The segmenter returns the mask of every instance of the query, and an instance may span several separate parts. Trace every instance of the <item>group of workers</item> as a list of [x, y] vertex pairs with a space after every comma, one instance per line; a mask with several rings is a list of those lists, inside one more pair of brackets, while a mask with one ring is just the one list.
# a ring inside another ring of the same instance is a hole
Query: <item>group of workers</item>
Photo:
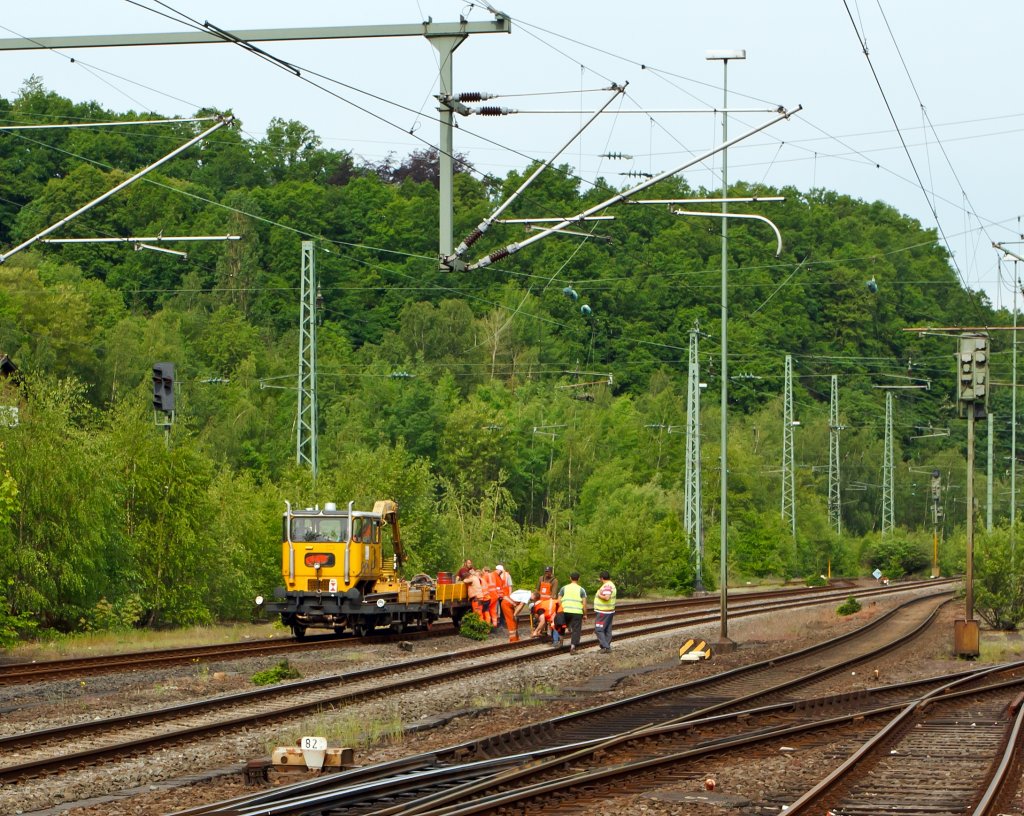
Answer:
[[[513, 581], [507, 570], [500, 563], [492, 570], [488, 567], [475, 569], [471, 560], [467, 558], [456, 574], [456, 579], [466, 584], [472, 609], [495, 630], [503, 623], [507, 629], [510, 642], [519, 642], [517, 618], [523, 610], [529, 610], [531, 621], [531, 635], [535, 638], [551, 637], [553, 647], [560, 648], [569, 639], [569, 654], [575, 654], [579, 646], [583, 622], [587, 614], [587, 592], [579, 583], [580, 575], [575, 571], [570, 574], [570, 582], [560, 587], [551, 567], [546, 567], [534, 590], [513, 589]], [[595, 632], [602, 654], [611, 652], [612, 624], [618, 590], [606, 570], [599, 575], [602, 582], [594, 597]]]

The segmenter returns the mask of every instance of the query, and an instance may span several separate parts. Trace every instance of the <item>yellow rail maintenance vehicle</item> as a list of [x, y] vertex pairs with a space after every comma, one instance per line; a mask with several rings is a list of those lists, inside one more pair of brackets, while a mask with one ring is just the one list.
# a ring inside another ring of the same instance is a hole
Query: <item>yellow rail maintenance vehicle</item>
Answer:
[[[326, 629], [340, 635], [347, 630], [365, 637], [383, 626], [398, 634], [412, 628], [427, 628], [437, 619], [449, 617], [457, 625], [470, 606], [464, 584], [444, 582], [445, 573], [435, 578], [421, 573], [406, 581], [400, 574], [405, 557], [400, 534], [397, 503], [391, 500], [376, 501], [372, 511], [355, 510], [353, 501], [342, 511], [334, 503], [298, 510], [286, 502], [282, 534], [282, 575], [285, 585], [274, 589], [274, 599], [264, 604], [267, 612], [278, 614], [297, 639], [304, 639], [307, 629]], [[390, 543], [390, 553], [386, 553], [385, 542]]]

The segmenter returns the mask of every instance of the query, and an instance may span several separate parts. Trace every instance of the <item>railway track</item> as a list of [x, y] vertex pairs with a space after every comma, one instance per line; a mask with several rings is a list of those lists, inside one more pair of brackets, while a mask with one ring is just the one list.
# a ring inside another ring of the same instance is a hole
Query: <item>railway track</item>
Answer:
[[[306, 637], [302, 642], [289, 637], [173, 649], [143, 651], [120, 654], [30, 662], [0, 664], [0, 686], [32, 683], [44, 680], [78, 679], [104, 673], [137, 671], [171, 665], [221, 663], [232, 660], [393, 642], [397, 639], [413, 641], [449, 636], [457, 632], [450, 622], [434, 624], [430, 629], [417, 631], [406, 630], [399, 636], [385, 631], [366, 637], [325, 635], [320, 637]], [[719, 608], [718, 595], [695, 598], [631, 602], [620, 605], [620, 620], [628, 616], [676, 609], [691, 610]], [[734, 594], [732, 603], [744, 603], [790, 597], [842, 598], [852, 592], [847, 586], [838, 585], [834, 587], [814, 587]], [[855, 594], [862, 597], [891, 590], [882, 587], [873, 589], [857, 589]], [[922, 585], [935, 586], [935, 581], [900, 584], [898, 589], [911, 589]]]
[[[611, 760], [617, 742], [636, 743], [645, 756], [662, 757], [677, 751], [666, 744], [667, 734], [693, 746], [699, 736], [713, 727], [710, 743], [725, 745], [730, 740], [750, 739], [750, 731], [779, 732], [783, 722], [807, 724], [811, 711], [817, 719], [828, 708], [830, 721], [841, 715], [863, 727], [864, 707], [898, 706], [945, 682], [945, 678], [864, 692], [859, 695], [835, 695], [809, 700], [801, 698], [828, 674], [842, 671], [858, 661], [877, 659], [881, 649], [896, 649], [919, 634], [933, 617], [940, 601], [919, 598], [850, 637], [837, 638], [821, 647], [614, 703], [384, 766], [375, 775], [373, 769], [359, 769], [352, 778], [321, 778], [299, 785], [289, 792], [281, 790], [217, 806], [189, 810], [182, 814], [316, 813], [391, 814], [486, 812], [551, 812], [563, 792], [551, 799], [540, 785], [568, 785], [543, 781], [542, 772], [554, 772], [560, 780], [568, 764], [571, 777], [581, 776], [590, 755], [599, 766]], [[525, 810], [490, 809], [490, 792], [511, 786], [521, 784]], [[732, 736], [721, 730], [730, 722]], [[633, 767], [624, 778], [640, 771]], [[787, 700], [769, 702], [788, 694]], [[541, 803], [531, 792], [536, 787]]]
[[[386, 632], [365, 637], [324, 635], [319, 637], [307, 636], [302, 642], [289, 637], [180, 648], [32, 662], [0, 664], [0, 685], [26, 684], [45, 680], [78, 679], [96, 674], [144, 670], [156, 667], [194, 663], [223, 662], [229, 660], [392, 642], [396, 639], [412, 641], [453, 635], [457, 631], [450, 622], [434, 624], [429, 630], [405, 631], [399, 636]], [[718, 596], [654, 601], [641, 601], [620, 605], [622, 617], [674, 609], [717, 609], [719, 603]], [[735, 601], [745, 603], [790, 596], [841, 595], [850, 591], [844, 587], [803, 587], [798, 589], [787, 589], [738, 595]]]
[[978, 677], [960, 678], [926, 695], [903, 710], [828, 777], [792, 804], [789, 814], [831, 813], [840, 816], [853, 816], [898, 811], [903, 816], [942, 816], [968, 813], [980, 816], [998, 813], [997, 806], [1012, 796], [1020, 776], [1020, 752], [1024, 742], [1024, 680], [1019, 676], [999, 681], [1005, 672], [991, 671], [995, 678], [979, 687]]
[[[374, 802], [349, 795], [343, 813], [385, 816], [469, 816], [473, 814], [529, 814], [541, 807], [546, 814], [578, 814], [594, 808], [621, 809], [632, 798], [653, 789], [690, 788], [676, 801], [713, 805], [710, 795], [694, 793], [716, 756], [762, 755], [780, 748], [801, 754], [845, 744], [855, 756], [806, 795], [775, 796], [770, 802], [744, 802], [742, 812], [863, 816], [891, 813], [909, 816], [995, 816], [1000, 802], [1012, 795], [1019, 780], [1020, 697], [1024, 686], [1024, 664], [1018, 662], [983, 679], [991, 670], [974, 672], [962, 679], [935, 678], [921, 697], [921, 683], [885, 689], [888, 696], [902, 691], [903, 699], [889, 702], [865, 698], [852, 709], [846, 699], [807, 700], [818, 713], [779, 718], [778, 707], [754, 709], [723, 717], [644, 730], [568, 747], [558, 753], [519, 755], [518, 762], [481, 779], [482, 766], [470, 767], [468, 776], [442, 791], [419, 790], [410, 798], [410, 783], [396, 795], [380, 784], [381, 798]], [[274, 811], [296, 815], [316, 812], [325, 816], [342, 813], [334, 793], [304, 795], [305, 804], [280, 800]], [[192, 811], [240, 816], [269, 811], [241, 801], [220, 810]], [[921, 710], [933, 697], [946, 697], [957, 684], [976, 684], [955, 701], [943, 700]], [[722, 730], [723, 720], [734, 727]]]
[[[415, 659], [377, 669], [369, 669], [232, 695], [227, 695], [187, 704], [0, 738], [0, 784], [16, 784], [38, 776], [66, 771], [72, 767], [125, 757], [258, 724], [284, 720], [309, 711], [339, 708], [362, 700], [465, 677], [468, 671], [494, 670], [526, 661], [558, 658], [557, 651], [526, 641], [515, 644], [502, 644], [433, 657]], [[617, 629], [617, 639], [637, 637], [718, 619], [715, 614], [699, 610], [677, 613], [656, 624], [646, 621], [624, 621]], [[736, 617], [836, 601], [828, 592], [773, 600], [735, 604], [731, 612]], [[880, 626], [876, 624], [859, 631], [862, 638]], [[870, 653], [877, 652], [877, 638], [866, 646]], [[594, 640], [586, 637], [584, 645]]]

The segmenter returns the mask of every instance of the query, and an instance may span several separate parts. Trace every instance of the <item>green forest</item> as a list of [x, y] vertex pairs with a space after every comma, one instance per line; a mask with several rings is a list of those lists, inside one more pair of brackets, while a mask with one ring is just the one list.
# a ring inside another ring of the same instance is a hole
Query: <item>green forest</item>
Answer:
[[[683, 527], [688, 348], [691, 330], [700, 330], [704, 584], [714, 590], [719, 572], [720, 225], [717, 220], [674, 216], [664, 207], [620, 205], [586, 237], [556, 234], [482, 270], [458, 273], [438, 268], [437, 154], [428, 149], [372, 165], [328, 148], [301, 122], [274, 120], [262, 136], [247, 134], [242, 123], [217, 132], [52, 234], [54, 238], [239, 234], [239, 241], [189, 243], [187, 258], [121, 243], [36, 244], [0, 263], [0, 350], [17, 369], [0, 383], [0, 403], [18, 410], [0, 429], [0, 645], [44, 633], [136, 626], [173, 626], [250, 618], [255, 596], [278, 585], [280, 518], [286, 500], [297, 506], [398, 501], [411, 571], [450, 570], [464, 559], [503, 564], [525, 585], [548, 563], [561, 575], [578, 568], [585, 586], [608, 568], [625, 595], [693, 591], [696, 559]], [[774, 235], [761, 223], [732, 219], [729, 229], [729, 581], [740, 582], [882, 572], [892, 578], [929, 573], [934, 539], [930, 471], [942, 472], [939, 564], [944, 575], [964, 569], [966, 423], [956, 415], [954, 339], [904, 331], [915, 326], [1008, 325], [1013, 316], [963, 286], [935, 232], [888, 206], [821, 189], [775, 188], [737, 181], [730, 194], [786, 197], [745, 208], [777, 223], [786, 247], [776, 259]], [[0, 247], [7, 252], [206, 129], [208, 121], [106, 128], [7, 130], [0, 133]], [[301, 242], [316, 242], [319, 469], [316, 478], [296, 461]], [[1004, 580], [1008, 534], [1011, 388], [993, 388], [995, 530], [981, 533], [980, 579]], [[158, 117], [62, 99], [33, 77], [0, 110], [6, 125], [126, 121]], [[585, 186], [565, 164], [545, 171], [504, 215], [522, 218], [573, 215], [623, 189], [606, 182]], [[463, 160], [455, 177], [455, 242], [478, 225], [535, 167], [484, 178]], [[793, 364], [796, 535], [780, 516], [785, 355]], [[839, 378], [842, 532], [831, 529], [827, 514], [831, 376]], [[885, 395], [894, 385], [895, 530], [881, 535]], [[175, 422], [167, 437], [152, 404], [152, 365], [175, 363]], [[992, 380], [1010, 383], [1012, 340], [1006, 332], [992, 335]], [[528, 235], [522, 225], [496, 225], [473, 251], [488, 252]], [[675, 177], [644, 193], [659, 198], [716, 195]], [[986, 425], [979, 422], [979, 518], [984, 520]], [[985, 609], [1004, 623], [1016, 613]]]

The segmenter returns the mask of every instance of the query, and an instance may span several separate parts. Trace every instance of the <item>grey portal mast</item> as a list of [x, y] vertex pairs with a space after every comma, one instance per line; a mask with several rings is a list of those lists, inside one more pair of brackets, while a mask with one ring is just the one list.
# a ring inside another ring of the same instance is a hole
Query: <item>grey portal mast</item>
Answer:
[[700, 428], [700, 384], [698, 346], [700, 333], [698, 327], [690, 330], [686, 427], [686, 446], [684, 516], [684, 529], [695, 554], [695, 575], [694, 590], [700, 592], [704, 591], [702, 572], [703, 550], [703, 537], [701, 485]]
[[884, 436], [883, 471], [882, 478], [883, 482], [881, 532], [883, 537], [894, 532], [894, 461], [893, 391], [886, 391], [886, 403]]
[[453, 109], [445, 102], [451, 97], [452, 77], [452, 53], [471, 34], [511, 32], [511, 19], [499, 12], [491, 12], [496, 15], [493, 21], [479, 22], [435, 23], [430, 20], [417, 24], [346, 26], [233, 30], [227, 31], [209, 26], [210, 31], [68, 36], [0, 39], [0, 51], [172, 45], [213, 44], [367, 38], [406, 37], [423, 36], [438, 50], [440, 57], [440, 142], [439, 146], [440, 202], [439, 252], [444, 257], [452, 252], [453, 169], [452, 137]]
[[302, 241], [299, 343], [297, 435], [296, 442], [296, 461], [299, 466], [308, 466], [315, 481], [317, 473], [317, 384], [316, 357], [316, 306], [317, 292], [314, 243], [310, 241]]
[[840, 454], [839, 433], [845, 428], [839, 424], [839, 404], [838, 375], [831, 375], [829, 431], [828, 508], [830, 526], [837, 535], [841, 535], [841, 501], [840, 478]]
[[785, 360], [783, 435], [782, 487], [781, 514], [784, 523], [788, 522], [792, 536], [796, 537], [795, 475], [794, 444], [793, 432], [795, 423], [793, 417], [792, 376], [792, 355], [786, 355]]

